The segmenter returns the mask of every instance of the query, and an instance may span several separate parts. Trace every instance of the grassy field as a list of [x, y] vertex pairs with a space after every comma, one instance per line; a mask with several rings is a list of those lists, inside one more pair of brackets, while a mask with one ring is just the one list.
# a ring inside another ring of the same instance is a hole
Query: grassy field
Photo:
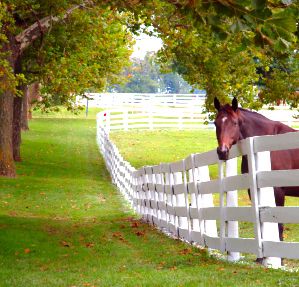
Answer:
[[95, 121], [79, 117], [71, 119], [45, 118], [34, 119], [30, 123], [30, 131], [23, 134], [23, 143], [22, 148], [23, 162], [17, 165], [18, 175], [16, 179], [0, 179], [0, 286], [30, 287], [37, 286], [190, 286], [299, 286], [298, 274], [266, 269], [258, 266], [231, 264], [209, 257], [204, 250], [193, 248], [179, 241], [170, 239], [156, 230], [135, 218], [111, 183], [103, 161], [98, 152], [95, 141]]
[[[172, 162], [183, 159], [192, 153], [199, 153], [209, 151], [216, 148], [217, 144], [215, 131], [210, 128], [205, 130], [184, 131], [166, 130], [144, 131], [115, 132], [110, 134], [110, 138], [115, 142], [124, 158], [130, 162], [136, 169], [145, 165], [154, 165], [163, 162]], [[285, 224], [285, 228], [284, 237], [286, 241], [299, 242], [299, 224]], [[240, 222], [240, 237], [253, 237], [254, 231], [253, 224], [246, 222]], [[240, 206], [246, 206], [251, 205], [246, 189], [239, 192], [239, 197], [238, 201]], [[293, 206], [299, 206], [299, 198], [291, 197], [286, 197], [286, 205]], [[210, 174], [211, 178], [217, 178], [218, 174], [218, 170], [216, 166], [210, 166]], [[299, 262], [292, 260], [285, 260], [285, 264], [292, 268], [294, 266], [299, 267]], [[214, 195], [214, 204], [219, 206], [219, 195]], [[239, 174], [240, 172], [240, 160], [239, 162]]]

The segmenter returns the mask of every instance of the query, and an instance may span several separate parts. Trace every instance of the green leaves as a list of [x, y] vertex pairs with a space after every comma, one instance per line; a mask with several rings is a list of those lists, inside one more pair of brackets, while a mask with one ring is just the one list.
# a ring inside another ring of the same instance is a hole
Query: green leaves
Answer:
[[251, 1], [252, 7], [256, 10], [263, 10], [265, 8], [266, 4], [267, 1], [265, 0], [253, 0]]

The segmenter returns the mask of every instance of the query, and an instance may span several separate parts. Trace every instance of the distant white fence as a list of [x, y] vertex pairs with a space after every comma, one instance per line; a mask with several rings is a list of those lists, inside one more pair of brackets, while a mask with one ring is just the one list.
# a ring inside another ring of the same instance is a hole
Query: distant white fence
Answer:
[[133, 129], [150, 129], [165, 128], [188, 129], [192, 129], [205, 128], [210, 126], [203, 123], [206, 121], [205, 115], [202, 114], [200, 110], [196, 108], [184, 109], [177, 109], [167, 108], [169, 109], [147, 107], [149, 108], [137, 108], [125, 109], [127, 108], [109, 110], [98, 114], [98, 120], [106, 131], [121, 130], [127, 131]]
[[[254, 254], [260, 258], [264, 258], [263, 265], [275, 267], [280, 267], [280, 257], [299, 259], [299, 242], [279, 242], [278, 223], [299, 223], [299, 207], [276, 207], [274, 197], [273, 186], [299, 186], [299, 170], [291, 170], [271, 171], [270, 151], [299, 148], [299, 133], [291, 133], [280, 135], [255, 137], [246, 139], [233, 146], [230, 152], [230, 157], [227, 162], [219, 161], [215, 150], [199, 154], [192, 154], [186, 158], [177, 162], [143, 167], [137, 170], [124, 160], [115, 144], [109, 138], [109, 130], [105, 121], [108, 111], [97, 114], [97, 141], [113, 181], [131, 205], [134, 210], [146, 220], [163, 230], [188, 242], [213, 249], [217, 249], [228, 254], [228, 260], [234, 261], [240, 259], [240, 252]], [[249, 238], [239, 238], [239, 222], [252, 222], [255, 237]], [[248, 155], [249, 173], [245, 174], [238, 174], [237, 167], [237, 156]], [[251, 206], [238, 206], [238, 191], [250, 188]], [[209, 165], [218, 165], [218, 179], [210, 179]], [[215, 194], [219, 195], [219, 204], [215, 205]]]
[[[165, 94], [143, 93], [87, 93], [88, 98], [90, 98], [89, 102], [89, 106], [93, 107], [110, 108], [129, 106], [163, 106], [184, 107], [188, 107], [193, 106], [202, 107], [204, 103], [205, 99], [205, 92], [202, 92], [198, 94]], [[77, 102], [85, 105], [87, 99], [77, 98]]]
[[[203, 109], [205, 101], [206, 94], [203, 90], [200, 94], [164, 94], [142, 93], [87, 93], [89, 100], [77, 97], [77, 104], [93, 107], [104, 108], [121, 108], [125, 107], [131, 110], [132, 107], [149, 109], [151, 107], [154, 111], [157, 107], [168, 108], [184, 108], [196, 114], [201, 113]], [[292, 111], [286, 106], [275, 106], [273, 111], [268, 109], [270, 108], [266, 106], [258, 112], [273, 120], [278, 120], [289, 125], [299, 125], [299, 119], [293, 118], [297, 111]]]

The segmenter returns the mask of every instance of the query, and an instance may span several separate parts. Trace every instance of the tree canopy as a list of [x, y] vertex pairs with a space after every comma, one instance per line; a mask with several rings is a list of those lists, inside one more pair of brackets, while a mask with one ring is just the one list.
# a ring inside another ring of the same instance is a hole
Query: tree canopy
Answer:
[[[299, 2], [294, 0], [207, 0], [203, 1], [189, 0], [100, 0], [53, 0], [49, 1], [29, 0], [0, 0], [0, 175], [15, 176], [12, 149], [18, 137], [21, 108], [20, 97], [24, 84], [39, 80], [43, 88], [43, 104], [45, 109], [54, 104], [64, 104], [70, 107], [74, 95], [92, 87], [103, 90], [106, 82], [115, 83], [123, 67], [127, 66], [132, 44], [132, 39], [128, 30], [136, 34], [142, 26], [154, 26], [154, 31], [164, 40], [164, 47], [159, 56], [164, 69], [171, 68], [182, 75], [191, 84], [207, 90], [206, 108], [210, 110], [212, 97], [217, 96], [224, 100], [230, 95], [237, 95], [240, 102], [245, 106], [258, 107], [262, 101], [269, 102], [280, 97], [287, 99], [291, 106], [296, 107], [298, 103], [296, 90], [298, 86], [298, 34]], [[254, 86], [258, 83], [264, 87], [260, 100], [256, 102]]]

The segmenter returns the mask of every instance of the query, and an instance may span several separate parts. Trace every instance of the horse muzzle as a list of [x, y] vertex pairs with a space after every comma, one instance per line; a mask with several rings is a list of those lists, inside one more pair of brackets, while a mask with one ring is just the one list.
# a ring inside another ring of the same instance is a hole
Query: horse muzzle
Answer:
[[226, 160], [224, 161], [228, 160], [229, 153], [229, 149], [225, 146], [222, 146], [217, 148], [217, 152], [219, 160]]

